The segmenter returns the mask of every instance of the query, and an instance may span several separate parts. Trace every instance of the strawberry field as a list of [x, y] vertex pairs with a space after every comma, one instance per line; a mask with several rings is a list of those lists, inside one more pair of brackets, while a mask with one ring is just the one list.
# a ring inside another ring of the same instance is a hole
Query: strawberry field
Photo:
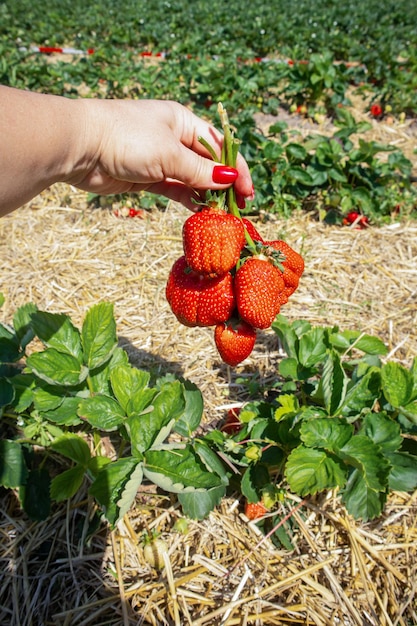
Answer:
[[[246, 221], [246, 233], [226, 270], [226, 247], [216, 265], [194, 268], [199, 274], [216, 272], [237, 291], [248, 245], [269, 244], [284, 278], [290, 252], [304, 259], [296, 280], [267, 321], [252, 318], [242, 302], [239, 316], [250, 320], [249, 349], [234, 362], [217, 318], [192, 319], [184, 291], [177, 298], [173, 267], [183, 257], [191, 268], [193, 251], [182, 230], [192, 214], [184, 207], [149, 194], [100, 197], [58, 183], [0, 222], [0, 420], [1, 533], [0, 622], [15, 625], [244, 625], [329, 624], [403, 626], [416, 625], [417, 533], [417, 221], [417, 5], [411, 1], [381, 2], [211, 2], [78, 1], [0, 1], [0, 83], [69, 97], [175, 99], [220, 127], [219, 102], [227, 109], [231, 128], [250, 167], [257, 195], [239, 212], [232, 196], [227, 196], [229, 211]], [[228, 321], [231, 292], [223, 292]]]

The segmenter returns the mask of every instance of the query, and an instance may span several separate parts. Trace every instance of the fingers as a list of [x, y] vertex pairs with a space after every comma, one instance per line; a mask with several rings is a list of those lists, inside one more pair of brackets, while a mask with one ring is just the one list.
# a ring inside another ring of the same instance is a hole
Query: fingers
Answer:
[[[181, 113], [183, 117], [182, 122], [181, 140], [186, 147], [190, 148], [191, 152], [195, 155], [206, 157], [213, 168], [220, 164], [214, 162], [204, 146], [200, 141], [200, 137], [210, 144], [217, 154], [220, 161], [223, 139], [223, 135], [214, 127], [200, 118], [184, 107], [181, 107]], [[244, 198], [253, 199], [253, 183], [247, 163], [241, 154], [238, 154], [236, 166], [238, 173], [237, 179], [228, 181], [227, 186], [233, 183], [237, 194]], [[210, 173], [208, 167], [209, 163], [204, 164], [194, 161], [194, 182], [193, 186], [203, 189], [223, 189], [225, 184], [213, 185], [213, 169], [211, 173], [212, 182], [210, 182]], [[184, 174], [174, 176], [185, 183]], [[177, 165], [183, 170], [181, 162], [177, 161]], [[191, 159], [187, 162], [191, 168]]]

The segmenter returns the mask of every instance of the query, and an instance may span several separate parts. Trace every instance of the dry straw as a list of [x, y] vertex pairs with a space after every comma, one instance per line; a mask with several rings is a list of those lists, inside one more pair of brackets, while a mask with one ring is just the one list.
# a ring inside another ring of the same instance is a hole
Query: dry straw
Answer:
[[[228, 498], [203, 522], [190, 522], [185, 535], [173, 529], [182, 512], [174, 502], [145, 490], [138, 494], [136, 505], [112, 532], [103, 524], [94, 534], [95, 506], [87, 497], [87, 484], [69, 504], [57, 507], [48, 521], [32, 524], [21, 514], [14, 494], [2, 494], [0, 525], [0, 623], [13, 626], [166, 625], [278, 625], [409, 626], [417, 623], [417, 507], [416, 494], [393, 493], [381, 518], [365, 524], [349, 518], [332, 492], [302, 503], [295, 496], [277, 512], [282, 519], [291, 514], [286, 526], [295, 547], [291, 551], [276, 546], [242, 516], [240, 503]], [[273, 331], [262, 332], [251, 357], [233, 372], [220, 362], [210, 329], [188, 329], [177, 324], [163, 295], [169, 269], [181, 252], [181, 227], [188, 211], [172, 203], [166, 210], [149, 210], [143, 218], [116, 218], [111, 208], [88, 209], [85, 195], [65, 185], [57, 185], [0, 222], [1, 291], [7, 298], [0, 317], [8, 323], [17, 307], [31, 300], [41, 309], [67, 313], [78, 325], [91, 305], [104, 300], [114, 303], [119, 339], [134, 364], [161, 373], [169, 371], [186, 376], [201, 388], [205, 401], [204, 428], [210, 428], [223, 418], [226, 407], [245, 401], [245, 387], [240, 381], [256, 375], [261, 384], [273, 381], [282, 354]], [[282, 312], [291, 319], [301, 318], [320, 324], [359, 329], [380, 336], [389, 346], [389, 358], [409, 366], [417, 352], [417, 224], [410, 222], [363, 230], [325, 226], [299, 214], [287, 221], [271, 219], [257, 225], [265, 238], [284, 238], [305, 256], [306, 270], [299, 289]], [[144, 560], [141, 543], [145, 529], [156, 529], [169, 545], [164, 569], [155, 572]], [[400, 126], [384, 131], [401, 144], [404, 132]]]

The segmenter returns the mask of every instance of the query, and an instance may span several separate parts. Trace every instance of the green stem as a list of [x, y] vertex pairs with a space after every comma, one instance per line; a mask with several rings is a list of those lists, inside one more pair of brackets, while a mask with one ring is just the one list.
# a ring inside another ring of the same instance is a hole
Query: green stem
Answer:
[[[218, 106], [218, 110], [224, 137], [223, 149], [224, 153], [224, 164], [231, 167], [236, 168], [239, 141], [235, 139], [229, 121], [226, 109], [223, 106], [219, 101]], [[226, 192], [226, 202], [229, 212], [240, 219], [242, 219], [236, 200], [236, 196], [233, 184]], [[256, 247], [254, 242], [245, 228], [245, 236], [248, 246], [252, 251], [256, 251]]]

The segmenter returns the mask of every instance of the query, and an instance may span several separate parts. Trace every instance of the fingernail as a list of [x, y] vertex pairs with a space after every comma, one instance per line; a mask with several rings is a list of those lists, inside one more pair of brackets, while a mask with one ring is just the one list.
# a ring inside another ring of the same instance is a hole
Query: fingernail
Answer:
[[251, 194], [247, 197], [247, 200], [250, 201], [254, 200], [255, 196], [255, 191], [254, 186], [252, 186], [252, 190]]
[[231, 184], [237, 179], [238, 175], [238, 171], [231, 167], [222, 165], [218, 165], [213, 167], [212, 178], [213, 182], [217, 184]]

